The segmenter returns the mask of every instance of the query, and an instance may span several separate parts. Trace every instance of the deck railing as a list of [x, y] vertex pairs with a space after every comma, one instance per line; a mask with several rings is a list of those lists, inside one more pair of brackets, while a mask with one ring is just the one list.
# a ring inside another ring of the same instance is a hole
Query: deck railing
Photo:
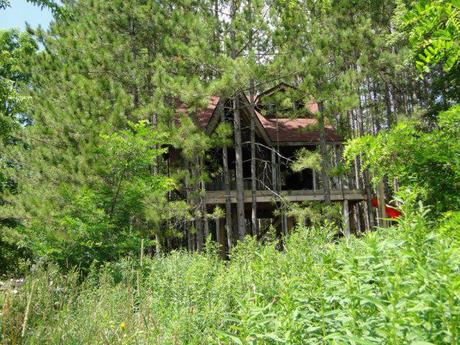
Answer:
[[[321, 179], [318, 173], [312, 173], [312, 178], [308, 183], [300, 184], [293, 189], [291, 185], [289, 188], [285, 188], [284, 176], [281, 177], [281, 190], [304, 190], [321, 191], [323, 187]], [[329, 177], [329, 181], [331, 190], [349, 190], [356, 189], [352, 176], [341, 176], [339, 177]], [[225, 190], [225, 187], [223, 174], [222, 174], [212, 176], [210, 181], [206, 184], [206, 190], [211, 191], [218, 191]], [[256, 182], [257, 190], [276, 190], [276, 189], [270, 176], [262, 175], [264, 176], [257, 176]], [[235, 190], [236, 188], [235, 175], [233, 169], [230, 172], [230, 190]], [[251, 177], [244, 177], [243, 183], [245, 191], [251, 189]]]

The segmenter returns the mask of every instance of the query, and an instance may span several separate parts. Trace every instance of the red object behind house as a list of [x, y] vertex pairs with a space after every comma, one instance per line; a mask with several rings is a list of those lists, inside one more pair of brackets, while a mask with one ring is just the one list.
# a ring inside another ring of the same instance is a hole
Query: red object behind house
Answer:
[[[401, 214], [401, 212], [389, 205], [385, 205], [385, 211], [388, 216], [393, 219], [394, 219], [398, 218]], [[377, 208], [379, 204], [378, 201], [378, 200], [375, 196], [373, 199], [372, 197], [371, 203], [374, 208]]]

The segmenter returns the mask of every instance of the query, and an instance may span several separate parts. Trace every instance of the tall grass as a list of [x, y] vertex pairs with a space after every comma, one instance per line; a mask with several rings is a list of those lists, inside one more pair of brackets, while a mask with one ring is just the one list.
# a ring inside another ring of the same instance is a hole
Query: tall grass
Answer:
[[[27, 277], [25, 286], [15, 293], [8, 291], [2, 294], [1, 335], [3, 344], [396, 344], [460, 344], [460, 223], [458, 214], [434, 229], [419, 212], [406, 218], [396, 227], [371, 233], [362, 238], [334, 241], [333, 229], [299, 229], [286, 240], [284, 252], [277, 251], [275, 243], [259, 246], [250, 238], [237, 247], [230, 262], [221, 261], [212, 245], [203, 255], [177, 252], [162, 258], [145, 259], [141, 268], [137, 260], [125, 260], [93, 271], [83, 282], [79, 281], [77, 272], [62, 274], [54, 268], [40, 269]], [[26, 307], [30, 296], [30, 308], [26, 317]], [[27, 318], [24, 337], [20, 335]]]

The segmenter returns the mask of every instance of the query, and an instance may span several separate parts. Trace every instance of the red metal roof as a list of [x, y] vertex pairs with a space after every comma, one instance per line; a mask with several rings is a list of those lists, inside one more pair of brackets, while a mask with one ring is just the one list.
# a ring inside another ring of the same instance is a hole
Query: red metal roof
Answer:
[[[202, 128], [206, 128], [211, 118], [213, 113], [219, 102], [220, 97], [216, 96], [210, 96], [208, 99], [208, 103], [207, 107], [196, 112], [194, 117], [198, 125]], [[189, 110], [187, 108], [184, 103], [179, 103], [178, 107], [176, 108], [178, 113], [184, 114], [188, 114]]]
[[[305, 118], [298, 118], [294, 119], [286, 118], [267, 118], [258, 111], [256, 111], [257, 117], [265, 130], [271, 141], [276, 142], [319, 142], [320, 138], [320, 132], [316, 127], [317, 123], [317, 119]], [[218, 96], [209, 97], [207, 107], [196, 112], [194, 117], [198, 126], [204, 129], [207, 127], [212, 116], [220, 100]], [[336, 132], [332, 126], [326, 125], [326, 141], [340, 141], [341, 137]], [[178, 105], [177, 110], [180, 113], [185, 114], [189, 113], [187, 107], [182, 103]], [[311, 112], [314, 113], [318, 111], [318, 106], [316, 102], [311, 102], [308, 106]]]
[[307, 104], [307, 106], [309, 110], [311, 113], [315, 113], [318, 112], [318, 103], [314, 102], [316, 101], [311, 101], [311, 102]]
[[[268, 119], [258, 112], [256, 112], [258, 118], [264, 128], [272, 141], [277, 142], [319, 142], [320, 138], [320, 132], [316, 127], [318, 123], [317, 119], [305, 118], [300, 118], [292, 119], [288, 118]], [[340, 141], [341, 137], [336, 133], [332, 126], [326, 124], [326, 141]]]

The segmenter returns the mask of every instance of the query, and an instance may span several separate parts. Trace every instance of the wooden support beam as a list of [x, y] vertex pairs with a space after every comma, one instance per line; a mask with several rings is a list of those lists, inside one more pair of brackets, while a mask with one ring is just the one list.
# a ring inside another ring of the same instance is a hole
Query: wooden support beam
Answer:
[[219, 251], [221, 258], [225, 258], [226, 248], [225, 234], [225, 230], [220, 219], [216, 217], [215, 221], [216, 227], [216, 238], [217, 242], [219, 245]]
[[[340, 146], [337, 144], [336, 144], [333, 146], [334, 148], [335, 164], [336, 168], [341, 162], [341, 155]], [[343, 185], [342, 177], [340, 176], [337, 177], [338, 183], [338, 189], [341, 189]]]
[[317, 189], [317, 183], [316, 172], [313, 168], [312, 170], [313, 178], [313, 191], [316, 191]]
[[[282, 191], [280, 195], [285, 200], [291, 202], [314, 201], [324, 201], [324, 194], [316, 192], [312, 190], [289, 190], [287, 191]], [[357, 190], [332, 190], [330, 196], [330, 200], [333, 201], [354, 200], [358, 201], [366, 199], [363, 191]], [[228, 195], [223, 191], [207, 191], [207, 195], [206, 200], [208, 204], [224, 204], [226, 201], [226, 197], [230, 197], [231, 204], [236, 204], [236, 193], [233, 189]], [[279, 199], [271, 190], [258, 190], [256, 193], [256, 201], [259, 203], [271, 203]], [[249, 204], [252, 199], [250, 190], [244, 190], [244, 203]]]
[[272, 179], [272, 188], [275, 192], [277, 189], [277, 183], [276, 162], [276, 154], [274, 149], [272, 147], [271, 152], [271, 161]]
[[386, 212], [385, 209], [385, 187], [383, 179], [379, 182], [378, 189], [378, 205], [380, 220], [380, 226], [384, 228], [388, 226], [386, 218], [387, 218]]
[[[230, 182], [230, 176], [228, 162], [228, 150], [226, 145], [222, 149], [223, 168], [224, 178], [225, 203], [225, 227], [227, 235], [227, 245], [229, 252], [232, 247], [232, 238], [233, 240], [232, 231], [232, 219], [231, 200], [230, 195], [231, 191]], [[221, 122], [224, 123], [225, 121], [225, 114], [223, 109], [220, 109], [221, 112], [220, 115]]]
[[343, 203], [343, 233], [346, 238], [350, 237], [350, 219], [349, 204], [349, 200], [344, 200]]
[[283, 235], [287, 235], [288, 231], [287, 226], [287, 217], [284, 211], [282, 211], [281, 216], [281, 227], [282, 233]]
[[287, 229], [288, 233], [294, 229], [296, 224], [295, 218], [293, 217], [288, 217], [287, 220]]

